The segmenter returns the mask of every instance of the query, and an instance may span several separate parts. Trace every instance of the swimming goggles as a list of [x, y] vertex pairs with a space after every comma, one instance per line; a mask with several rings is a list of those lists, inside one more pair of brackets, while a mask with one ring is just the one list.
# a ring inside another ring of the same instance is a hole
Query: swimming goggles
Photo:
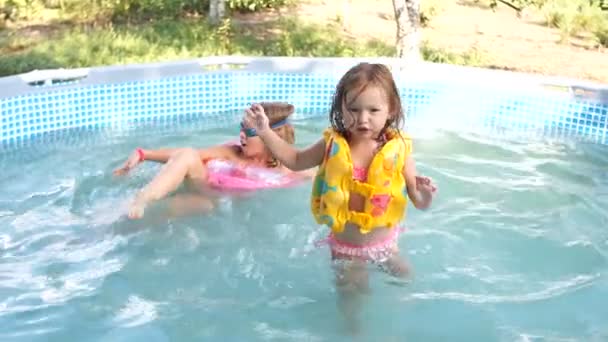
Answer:
[[[245, 133], [246, 137], [253, 137], [257, 136], [257, 131], [253, 128], [246, 128], [242, 122], [240, 124], [241, 131]], [[270, 128], [273, 129], [280, 127], [284, 125], [288, 122], [287, 118], [286, 118], [271, 125]]]

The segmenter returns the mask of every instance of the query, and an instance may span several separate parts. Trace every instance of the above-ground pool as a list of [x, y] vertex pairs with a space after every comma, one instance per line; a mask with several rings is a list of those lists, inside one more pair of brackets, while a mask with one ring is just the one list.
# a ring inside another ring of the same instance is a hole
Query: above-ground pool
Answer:
[[[204, 147], [236, 138], [241, 110], [251, 102], [266, 100], [287, 101], [295, 105], [296, 143], [301, 147], [316, 141], [328, 123], [327, 114], [335, 81], [359, 59], [228, 58], [217, 58], [176, 63], [43, 72], [1, 79], [0, 229], [0, 341], [350, 341], [338, 311], [328, 248], [314, 245], [328, 230], [315, 224], [309, 209], [310, 183], [243, 196], [224, 196], [213, 213], [176, 217], [166, 216], [167, 203], [162, 201], [147, 210], [145, 219], [134, 221], [125, 218], [127, 200], [158, 171], [160, 164], [146, 163], [121, 179], [111, 174], [136, 147]], [[371, 291], [366, 299], [360, 339], [370, 341], [608, 341], [608, 175], [608, 91], [603, 86], [517, 74], [428, 64], [402, 70], [397, 60], [382, 59], [393, 68], [408, 115], [406, 126], [413, 138], [418, 171], [435, 179], [440, 190], [431, 210], [422, 213], [410, 206], [399, 246], [413, 267], [414, 277], [403, 283], [371, 267]]]

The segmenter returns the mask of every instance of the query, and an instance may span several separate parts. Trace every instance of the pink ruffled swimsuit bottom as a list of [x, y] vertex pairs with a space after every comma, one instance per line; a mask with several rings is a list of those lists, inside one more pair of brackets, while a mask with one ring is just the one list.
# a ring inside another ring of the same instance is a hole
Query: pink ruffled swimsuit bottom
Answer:
[[388, 237], [381, 241], [360, 245], [343, 242], [336, 239], [333, 232], [329, 234], [327, 238], [316, 242], [315, 246], [319, 247], [326, 244], [329, 245], [331, 251], [332, 259], [338, 259], [357, 260], [375, 262], [381, 263], [386, 261], [394, 254], [397, 249], [398, 238], [405, 228], [396, 227], [392, 229], [391, 233]]

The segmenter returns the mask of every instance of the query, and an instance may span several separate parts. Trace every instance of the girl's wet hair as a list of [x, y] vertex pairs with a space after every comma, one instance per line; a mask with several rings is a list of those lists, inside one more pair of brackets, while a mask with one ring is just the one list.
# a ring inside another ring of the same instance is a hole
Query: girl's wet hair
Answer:
[[[295, 108], [292, 104], [281, 102], [262, 102], [260, 104], [263, 108], [269, 120], [271, 126], [281, 121], [286, 119], [294, 113]], [[272, 129], [277, 133], [277, 135], [290, 144], [295, 144], [295, 132], [294, 127], [288, 123]], [[267, 167], [276, 167], [280, 165], [277, 159], [272, 156], [267, 162]]]
[[360, 63], [347, 71], [339, 81], [333, 96], [332, 104], [329, 115], [332, 128], [346, 138], [348, 134], [347, 127], [344, 127], [343, 110], [343, 105], [349, 105], [345, 103], [347, 93], [354, 92], [353, 100], [369, 86], [375, 86], [381, 88], [388, 98], [390, 116], [379, 135], [379, 139], [382, 139], [387, 128], [400, 128], [404, 120], [404, 113], [399, 92], [391, 72], [384, 64]]
[[291, 116], [294, 113], [295, 107], [291, 104], [283, 102], [263, 102], [259, 104], [263, 107], [266, 114], [269, 119], [269, 124], [272, 125]]
[[[263, 108], [269, 120], [269, 124], [272, 125], [286, 119], [294, 113], [295, 107], [291, 104], [283, 102], [263, 102], [259, 104], [263, 107]], [[281, 138], [290, 144], [295, 144], [295, 133], [294, 129], [292, 125], [288, 123], [273, 129]]]

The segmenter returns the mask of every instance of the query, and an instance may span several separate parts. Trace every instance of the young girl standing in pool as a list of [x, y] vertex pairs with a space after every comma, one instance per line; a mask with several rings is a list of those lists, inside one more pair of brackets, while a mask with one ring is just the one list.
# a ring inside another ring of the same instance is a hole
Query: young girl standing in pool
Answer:
[[435, 188], [431, 180], [426, 177], [417, 177], [411, 139], [399, 130], [404, 115], [397, 87], [389, 69], [385, 65], [362, 63], [350, 69], [337, 84], [330, 113], [331, 128], [324, 131], [322, 139], [301, 151], [286, 143], [269, 128], [268, 118], [261, 106], [255, 105], [246, 110], [244, 124], [256, 129], [259, 136], [277, 159], [288, 168], [295, 171], [319, 166], [313, 185], [311, 200], [311, 210], [316, 221], [332, 229], [327, 241], [331, 250], [332, 259], [346, 261], [337, 264], [336, 285], [340, 294], [341, 308], [351, 323], [357, 310], [356, 301], [357, 294], [367, 291], [368, 275], [364, 266], [366, 262], [376, 263], [395, 276], [405, 276], [408, 272], [407, 264], [399, 255], [397, 242], [400, 230], [400, 222], [404, 218], [408, 200], [418, 209], [426, 209], [431, 205]]

